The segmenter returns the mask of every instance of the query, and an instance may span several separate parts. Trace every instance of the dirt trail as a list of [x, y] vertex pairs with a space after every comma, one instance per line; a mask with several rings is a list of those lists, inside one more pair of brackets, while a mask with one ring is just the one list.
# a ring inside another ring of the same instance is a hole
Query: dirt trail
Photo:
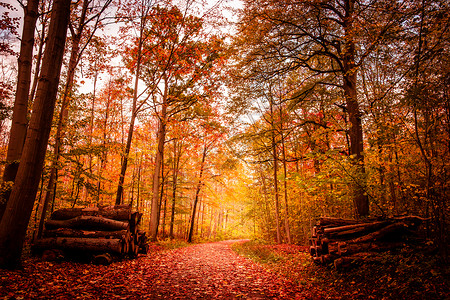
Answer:
[[239, 256], [231, 250], [230, 246], [234, 241], [227, 241], [223, 242], [202, 244], [164, 253], [160, 256], [160, 261], [154, 261], [155, 267], [159, 266], [160, 270], [157, 275], [157, 282], [152, 283], [152, 290], [157, 291], [156, 296], [168, 298], [186, 298], [193, 299], [197, 298], [226, 299], [270, 299], [277, 298], [294, 299], [295, 295], [292, 285], [249, 260]]
[[52, 263], [33, 260], [25, 262], [23, 270], [13, 272], [0, 270], [0, 299], [303, 299], [300, 291], [296, 291], [296, 287], [286, 280], [271, 273], [259, 265], [234, 253], [229, 246], [236, 241], [226, 241], [214, 243], [201, 244], [173, 250], [157, 252], [131, 260], [114, 263], [109, 266], [98, 266], [66, 262], [60, 263]]

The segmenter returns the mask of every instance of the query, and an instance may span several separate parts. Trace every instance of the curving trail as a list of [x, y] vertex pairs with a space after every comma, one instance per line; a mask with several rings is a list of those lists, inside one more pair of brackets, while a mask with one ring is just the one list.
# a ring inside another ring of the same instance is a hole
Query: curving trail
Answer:
[[27, 299], [304, 299], [309, 298], [302, 295], [305, 291], [300, 291], [290, 282], [270, 272], [261, 266], [233, 252], [230, 247], [235, 241], [219, 242], [195, 245], [169, 251], [155, 252], [137, 259], [114, 263], [109, 266], [96, 266], [66, 262], [58, 263], [31, 261], [25, 263], [24, 270], [12, 272], [0, 270], [0, 298]]

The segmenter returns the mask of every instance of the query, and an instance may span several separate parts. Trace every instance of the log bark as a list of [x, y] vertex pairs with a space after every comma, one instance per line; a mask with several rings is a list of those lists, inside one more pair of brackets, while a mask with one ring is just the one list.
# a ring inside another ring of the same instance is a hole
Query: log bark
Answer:
[[338, 239], [346, 238], [348, 239], [356, 236], [356, 237], [370, 233], [386, 226], [391, 223], [387, 221], [379, 221], [377, 222], [367, 223], [351, 225], [342, 226], [327, 228], [323, 229], [323, 233], [329, 238]]
[[64, 228], [80, 229], [89, 230], [107, 230], [111, 231], [124, 230], [129, 230], [129, 222], [118, 221], [106, 218], [93, 216], [81, 216], [67, 220], [48, 220], [46, 223], [46, 229], [51, 230], [51, 229]]
[[66, 208], [57, 210], [51, 214], [51, 219], [56, 220], [66, 220], [81, 216], [98, 216], [110, 219], [122, 221], [126, 221], [131, 219], [132, 215], [131, 206], [112, 206], [110, 207], [103, 207], [73, 208]]
[[349, 244], [345, 242], [337, 243], [337, 254], [340, 256], [345, 256], [352, 255], [356, 253], [367, 252], [378, 252], [390, 250], [401, 247], [405, 244], [401, 242], [389, 243], [374, 243], [366, 242], [368, 243]]
[[360, 221], [349, 219], [336, 218], [328, 217], [322, 217], [319, 219], [318, 226], [322, 227], [329, 226], [339, 226], [352, 225], [361, 223]]
[[352, 244], [368, 242], [378, 240], [383, 238], [391, 234], [402, 234], [407, 232], [408, 230], [408, 226], [403, 223], [394, 223], [372, 233], [347, 241], [348, 244]]
[[97, 238], [126, 238], [130, 236], [130, 232], [126, 230], [110, 231], [92, 231], [80, 230], [69, 228], [59, 228], [51, 230], [46, 230], [44, 237], [74, 237]]
[[36, 240], [33, 246], [36, 249], [44, 250], [49, 249], [76, 250], [86, 251], [103, 252], [109, 252], [121, 254], [124, 253], [123, 245], [123, 241], [120, 239], [89, 238], [64, 237], [58, 237], [54, 238], [47, 238]]
[[366, 223], [350, 225], [341, 226], [329, 228], [326, 228], [322, 231], [326, 234], [334, 233], [337, 232], [341, 232], [350, 231], [356, 229], [360, 229], [365, 230], [374, 228], [385, 225], [388, 223], [384, 221], [380, 221], [378, 222]]
[[332, 218], [321, 218], [317, 224], [313, 228], [310, 240], [310, 253], [314, 262], [323, 264], [331, 262], [339, 258], [335, 263], [335, 268], [341, 268], [353, 265], [352, 261], [358, 263], [362, 261], [360, 253], [370, 253], [375, 256], [377, 253], [403, 247], [407, 241], [403, 239], [403, 235], [409, 235], [414, 234], [418, 227], [425, 219], [415, 216], [403, 216], [399, 217], [393, 217], [381, 220], [376, 219], [361, 221]]

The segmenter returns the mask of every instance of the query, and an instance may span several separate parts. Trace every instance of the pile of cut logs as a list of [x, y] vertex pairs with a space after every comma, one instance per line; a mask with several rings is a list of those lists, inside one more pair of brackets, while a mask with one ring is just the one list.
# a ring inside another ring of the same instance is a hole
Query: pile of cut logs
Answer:
[[345, 268], [355, 263], [368, 262], [376, 259], [377, 253], [398, 248], [403, 246], [405, 242], [404, 237], [408, 235], [413, 235], [417, 233], [417, 229], [424, 219], [416, 216], [406, 216], [393, 218], [361, 221], [326, 217], [320, 218], [316, 225], [312, 229], [312, 236], [310, 240], [310, 253], [315, 263], [323, 264], [334, 263], [335, 269]]
[[52, 213], [50, 220], [46, 221], [43, 234], [43, 238], [36, 240], [33, 245], [34, 252], [45, 252], [44, 255], [59, 255], [63, 252], [69, 252], [73, 254], [89, 254], [93, 256], [94, 263], [107, 264], [111, 262], [115, 257], [122, 257], [126, 255], [131, 257], [135, 257], [140, 253], [147, 253], [149, 247], [146, 233], [137, 229], [141, 220], [142, 214], [138, 212], [132, 212], [131, 207], [127, 205], [117, 205], [115, 206], [79, 208], [69, 208], [57, 210]]

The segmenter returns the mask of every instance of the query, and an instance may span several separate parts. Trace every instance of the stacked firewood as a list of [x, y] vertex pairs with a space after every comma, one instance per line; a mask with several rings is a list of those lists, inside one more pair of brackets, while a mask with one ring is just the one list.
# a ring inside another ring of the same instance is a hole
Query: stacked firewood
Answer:
[[132, 212], [131, 206], [125, 205], [117, 205], [115, 206], [79, 208], [69, 208], [57, 210], [52, 213], [50, 220], [46, 221], [43, 234], [43, 238], [36, 240], [33, 245], [34, 250], [41, 252], [46, 251], [48, 256], [49, 251], [77, 253], [90, 253], [94, 258], [94, 262], [101, 263], [108, 263], [112, 261], [114, 257], [122, 257], [126, 255], [135, 257], [140, 253], [147, 253], [149, 245], [145, 232], [138, 230], [142, 215], [140, 212]]
[[316, 225], [312, 229], [312, 236], [310, 240], [310, 253], [315, 263], [326, 264], [334, 262], [335, 268], [342, 268], [351, 265], [356, 262], [366, 262], [376, 258], [377, 253], [401, 247], [405, 244], [404, 236], [415, 235], [419, 226], [424, 219], [416, 216], [405, 216], [401, 217], [361, 221], [335, 218], [320, 218]]

